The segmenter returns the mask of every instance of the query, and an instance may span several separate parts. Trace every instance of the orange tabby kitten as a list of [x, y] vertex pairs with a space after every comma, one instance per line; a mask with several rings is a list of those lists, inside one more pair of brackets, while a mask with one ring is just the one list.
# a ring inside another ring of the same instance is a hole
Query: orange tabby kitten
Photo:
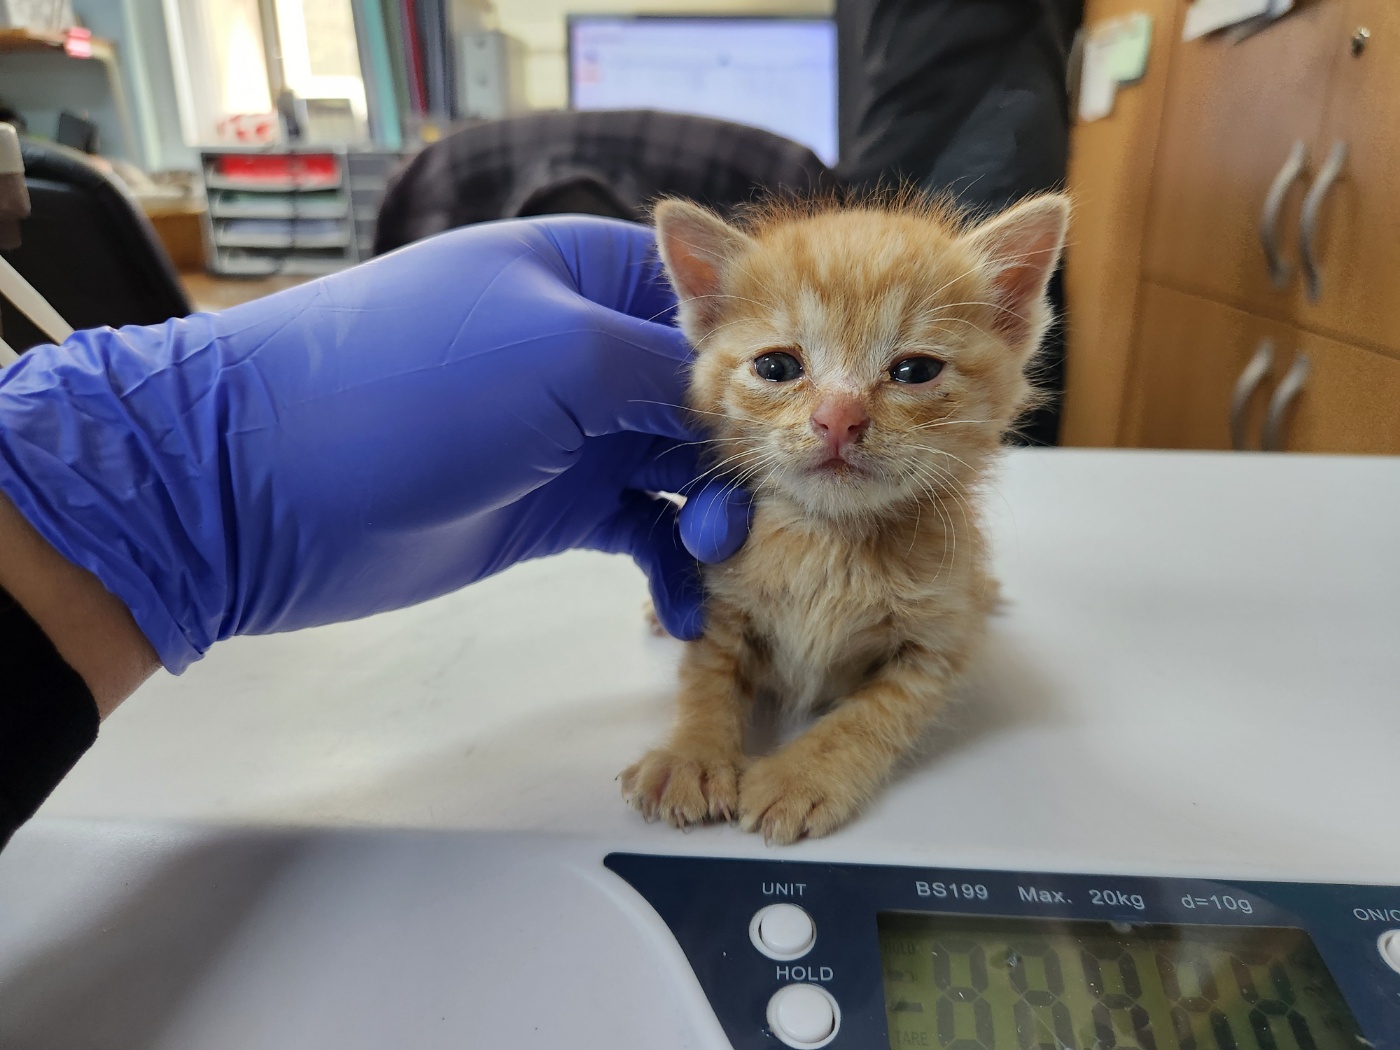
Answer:
[[[622, 773], [623, 794], [643, 815], [681, 825], [728, 818], [778, 844], [829, 833], [872, 797], [941, 709], [981, 636], [995, 593], [973, 496], [1008, 427], [1033, 394], [1024, 372], [1050, 320], [1045, 287], [1060, 254], [1069, 213], [1066, 197], [1045, 194], [969, 229], [935, 205], [914, 199], [852, 207], [768, 205], [738, 228], [688, 201], [666, 200], [655, 210], [659, 249], [680, 302], [679, 324], [696, 351], [689, 401], [715, 441], [716, 466], [753, 490], [752, 534], [737, 556], [707, 570], [707, 631], [684, 651], [677, 721], [669, 741]], [[742, 745], [755, 699], [770, 694], [789, 711], [821, 713], [807, 730], [771, 755], [749, 760]]]

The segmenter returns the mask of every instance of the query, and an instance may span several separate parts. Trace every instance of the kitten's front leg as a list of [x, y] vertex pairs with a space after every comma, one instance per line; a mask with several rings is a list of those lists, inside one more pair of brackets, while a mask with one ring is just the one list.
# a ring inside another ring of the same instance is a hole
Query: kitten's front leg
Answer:
[[681, 663], [677, 719], [666, 747], [652, 750], [621, 774], [622, 793], [626, 801], [650, 820], [660, 817], [677, 827], [713, 820], [731, 820], [738, 809], [738, 780], [743, 761], [743, 741], [751, 690], [744, 678], [740, 644], [721, 628], [713, 626], [703, 638], [688, 645]]
[[945, 700], [952, 674], [945, 662], [924, 651], [918, 649], [897, 655], [868, 682], [776, 754], [753, 762], [740, 780], [739, 823], [746, 831], [761, 831], [768, 842], [787, 845], [805, 836], [818, 837], [833, 831], [873, 797], [890, 775], [897, 761], [916, 744]]

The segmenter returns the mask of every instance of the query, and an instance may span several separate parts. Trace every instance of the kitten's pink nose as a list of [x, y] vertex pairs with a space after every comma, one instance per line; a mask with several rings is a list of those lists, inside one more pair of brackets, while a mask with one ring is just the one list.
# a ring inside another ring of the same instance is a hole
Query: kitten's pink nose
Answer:
[[858, 398], [825, 398], [810, 417], [813, 428], [825, 441], [829, 452], [832, 456], [840, 456], [845, 447], [859, 440], [869, 426], [870, 421], [863, 404]]

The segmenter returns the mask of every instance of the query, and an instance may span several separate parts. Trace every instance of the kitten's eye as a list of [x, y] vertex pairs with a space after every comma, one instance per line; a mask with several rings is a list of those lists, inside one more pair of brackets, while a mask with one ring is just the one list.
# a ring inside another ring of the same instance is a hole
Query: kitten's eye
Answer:
[[804, 374], [801, 362], [792, 354], [776, 351], [763, 354], [754, 360], [754, 370], [759, 377], [771, 382], [780, 383], [791, 382]]
[[944, 362], [934, 358], [925, 356], [911, 356], [895, 363], [891, 368], [889, 374], [893, 381], [904, 384], [921, 384], [929, 382], [936, 378], [944, 368]]

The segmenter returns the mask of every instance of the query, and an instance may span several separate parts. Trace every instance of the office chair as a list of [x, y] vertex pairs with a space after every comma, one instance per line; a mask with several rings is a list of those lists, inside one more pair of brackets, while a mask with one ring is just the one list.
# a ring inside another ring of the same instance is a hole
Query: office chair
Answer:
[[[21, 246], [2, 254], [75, 329], [132, 324], [152, 324], [189, 313], [191, 308], [166, 252], [141, 209], [123, 186], [74, 151], [47, 143], [21, 139], [21, 152], [31, 207], [30, 217], [21, 223]], [[48, 340], [25, 316], [0, 297], [0, 336], [18, 352]]]
[[374, 243], [374, 255], [451, 228], [496, 219], [569, 212], [645, 221], [649, 206], [659, 195], [676, 194], [727, 211], [767, 191], [807, 192], [836, 185], [831, 171], [808, 147], [768, 131], [712, 118], [647, 110], [541, 112], [469, 125], [424, 148], [392, 177], [378, 213]]

